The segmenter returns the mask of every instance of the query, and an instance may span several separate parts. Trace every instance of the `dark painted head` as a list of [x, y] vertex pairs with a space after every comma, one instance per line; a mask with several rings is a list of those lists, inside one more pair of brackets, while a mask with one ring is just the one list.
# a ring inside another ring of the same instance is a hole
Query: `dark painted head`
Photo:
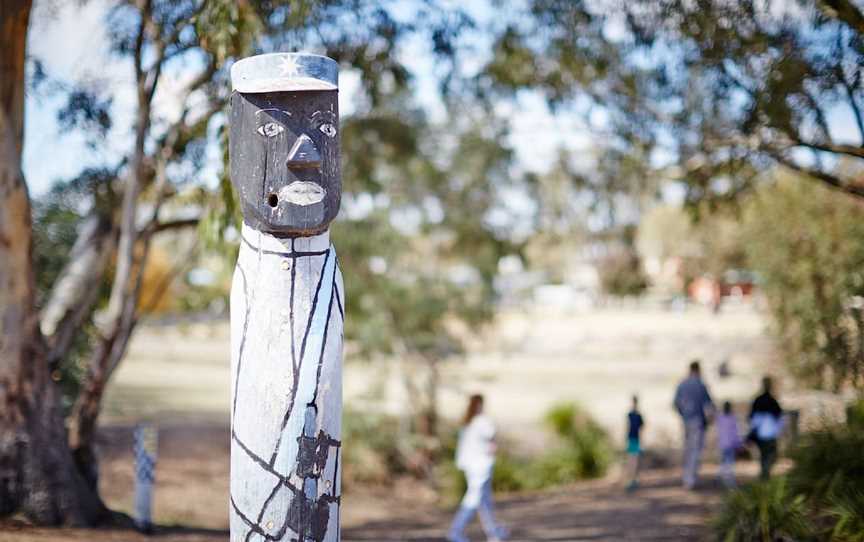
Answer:
[[292, 237], [313, 235], [323, 232], [338, 213], [341, 196], [339, 152], [337, 84], [337, 66], [335, 61], [323, 56], [300, 53], [278, 53], [251, 57], [238, 61], [231, 69], [233, 92], [231, 102], [229, 145], [231, 179], [240, 199], [244, 221], [252, 228], [278, 236]]

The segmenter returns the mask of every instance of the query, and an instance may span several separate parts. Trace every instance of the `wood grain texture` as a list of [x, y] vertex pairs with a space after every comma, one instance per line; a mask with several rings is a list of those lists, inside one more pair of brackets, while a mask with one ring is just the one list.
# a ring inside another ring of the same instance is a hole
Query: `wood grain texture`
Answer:
[[231, 501], [231, 541], [339, 541], [341, 399], [341, 373], [344, 302], [342, 282], [335, 251], [329, 241], [329, 231], [313, 237], [284, 239], [265, 234], [244, 225], [240, 252], [232, 286], [231, 300], [232, 386]]

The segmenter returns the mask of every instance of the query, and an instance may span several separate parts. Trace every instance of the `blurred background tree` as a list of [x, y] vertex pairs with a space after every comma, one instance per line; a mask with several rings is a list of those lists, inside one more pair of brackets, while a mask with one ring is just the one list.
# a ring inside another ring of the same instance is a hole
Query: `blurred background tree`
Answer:
[[[493, 57], [479, 80], [484, 91], [499, 95], [526, 88], [541, 89], [555, 110], [583, 113], [595, 134], [603, 134], [603, 154], [618, 163], [627, 162], [642, 172], [635, 177], [643, 182], [656, 176], [678, 185], [689, 203], [709, 202], [712, 206], [735, 200], [753, 188], [772, 164], [779, 164], [853, 196], [864, 197], [860, 171], [864, 157], [864, 87], [862, 81], [864, 16], [859, 6], [847, 0], [808, 0], [799, 2], [647, 1], [616, 3], [613, 9], [588, 2], [563, 0], [535, 0], [496, 38]], [[841, 159], [855, 165], [842, 171], [836, 167]], [[613, 186], [621, 180], [605, 177], [603, 187]]]
[[644, 273], [642, 261], [635, 244], [636, 228], [632, 226], [624, 227], [620, 236], [622, 241], [611, 248], [608, 254], [599, 263], [599, 274], [601, 286], [605, 293], [612, 296], [625, 297], [637, 296], [645, 292], [649, 285], [648, 278]]
[[754, 269], [759, 272], [773, 318], [779, 346], [785, 357], [785, 365], [810, 383], [837, 390], [849, 386], [859, 390], [864, 389], [864, 207], [862, 203], [790, 175], [783, 175], [777, 184], [760, 188], [755, 198], [746, 206], [745, 235], [747, 254]]

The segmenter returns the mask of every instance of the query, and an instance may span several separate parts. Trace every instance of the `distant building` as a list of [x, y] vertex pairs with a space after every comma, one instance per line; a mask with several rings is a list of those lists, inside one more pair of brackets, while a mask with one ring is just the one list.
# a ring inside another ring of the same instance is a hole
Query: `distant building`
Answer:
[[728, 270], [721, 280], [705, 275], [695, 278], [688, 286], [688, 295], [693, 301], [705, 305], [714, 305], [720, 303], [723, 298], [732, 298], [743, 301], [751, 301], [755, 290], [755, 278], [753, 273], [745, 270]]

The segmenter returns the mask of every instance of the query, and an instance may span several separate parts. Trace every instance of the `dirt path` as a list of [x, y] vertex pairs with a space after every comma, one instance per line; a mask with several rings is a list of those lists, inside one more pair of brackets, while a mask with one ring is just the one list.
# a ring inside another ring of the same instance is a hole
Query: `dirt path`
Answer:
[[[641, 488], [633, 493], [626, 493], [619, 485], [609, 480], [587, 482], [556, 490], [537, 493], [506, 496], [498, 498], [498, 516], [511, 530], [511, 541], [518, 542], [599, 540], [608, 541], [705, 540], [710, 533], [707, 525], [722, 495], [722, 491], [716, 483], [707, 479], [701, 489], [692, 492], [681, 489], [677, 471], [673, 469], [646, 471]], [[344, 541], [380, 541], [442, 542], [452, 514], [433, 508], [411, 508], [392, 502], [386, 519], [368, 521], [344, 528]], [[472, 540], [486, 540], [476, 520], [468, 533]], [[714, 468], [705, 467], [704, 474], [713, 474]]]
[[[713, 484], [694, 492], [683, 491], [678, 483], [677, 473], [669, 469], [647, 472], [638, 491], [629, 494], [607, 481], [588, 482], [559, 490], [499, 498], [498, 509], [500, 519], [512, 529], [512, 542], [614, 541], [705, 540], [709, 533], [706, 522], [719, 501], [721, 491]], [[372, 507], [385, 512], [386, 517], [358, 522], [357, 518], [344, 528], [342, 541], [413, 542], [442, 542], [451, 514], [429, 505], [411, 507], [390, 497], [386, 500], [370, 495], [346, 495], [345, 506], [349, 510], [354, 502], [363, 508]], [[60, 530], [28, 528], [0, 522], [0, 539], [4, 542], [49, 542], [72, 541], [109, 542], [142, 542], [146, 540], [189, 542], [224, 542], [229, 537], [225, 528], [210, 529], [197, 527], [160, 526], [155, 536], [147, 537], [129, 531], [72, 529]], [[485, 540], [476, 521], [469, 532], [472, 540]]]
[[[641, 489], [629, 494], [611, 479], [587, 482], [555, 490], [498, 497], [499, 518], [511, 528], [513, 542], [600, 540], [702, 540], [708, 536], [707, 523], [723, 493], [713, 480], [714, 468], [708, 466], [703, 469], [705, 481], [702, 489], [691, 493], [680, 488], [677, 469], [660, 468], [644, 472]], [[183, 423], [162, 428], [154, 514], [159, 527], [154, 537], [145, 537], [129, 530], [96, 529], [35, 529], [13, 521], [0, 522], [0, 542], [142, 542], [146, 540], [189, 542], [223, 542], [227, 540], [227, 477], [228, 463], [227, 428], [217, 425]], [[440, 509], [421, 488], [408, 486], [393, 490], [354, 488], [345, 491], [343, 509], [343, 541], [403, 541], [422, 542], [443, 541], [453, 511]], [[103, 459], [102, 491], [111, 508], [128, 512], [131, 508], [132, 480], [131, 461], [127, 454], [129, 428], [118, 427], [103, 433], [104, 452]], [[476, 522], [470, 532], [472, 540], [485, 540]], [[744, 471], [753, 471], [752, 465], [744, 465]]]

